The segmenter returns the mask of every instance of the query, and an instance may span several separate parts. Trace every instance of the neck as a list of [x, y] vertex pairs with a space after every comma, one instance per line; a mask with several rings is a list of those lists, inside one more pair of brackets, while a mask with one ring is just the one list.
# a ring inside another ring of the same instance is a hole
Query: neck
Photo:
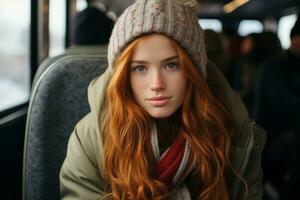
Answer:
[[170, 146], [178, 134], [180, 128], [181, 122], [181, 113], [180, 111], [176, 111], [173, 115], [167, 118], [154, 119], [155, 124], [156, 124], [158, 136], [158, 140], [160, 148], [163, 151]]
[[167, 130], [176, 128], [180, 128], [179, 127], [181, 123], [181, 114], [180, 110], [177, 110], [177, 111], [170, 116], [171, 117], [165, 118], [155, 118], [154, 121], [156, 125], [158, 131], [162, 130]]

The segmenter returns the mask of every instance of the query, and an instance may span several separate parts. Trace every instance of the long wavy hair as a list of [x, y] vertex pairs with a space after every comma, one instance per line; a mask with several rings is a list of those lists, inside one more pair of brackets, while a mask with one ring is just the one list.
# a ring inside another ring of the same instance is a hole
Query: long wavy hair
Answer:
[[[169, 199], [169, 192], [166, 186], [162, 183], [155, 179], [153, 170], [154, 158], [151, 145], [149, 145], [153, 120], [145, 110], [136, 103], [130, 86], [129, 73], [129, 65], [135, 49], [139, 43], [150, 35], [145, 35], [136, 39], [125, 48], [117, 58], [114, 64], [112, 76], [109, 84], [107, 88], [104, 107], [106, 108], [106, 119], [103, 125], [102, 135], [103, 139], [104, 177], [108, 184], [110, 189], [108, 198], [120, 200], [127, 199]], [[232, 170], [229, 160], [229, 153], [232, 129], [232, 118], [221, 98], [216, 95], [203, 76], [192, 62], [184, 50], [173, 40], [169, 39], [176, 49], [179, 57], [179, 64], [182, 68], [188, 80], [187, 90], [181, 108], [180, 117], [181, 127], [185, 139], [190, 145], [192, 153], [194, 157], [195, 168], [194, 172], [197, 176], [197, 187], [194, 194], [198, 199], [209, 200], [226, 200], [230, 198], [228, 183], [227, 179], [229, 170]]]

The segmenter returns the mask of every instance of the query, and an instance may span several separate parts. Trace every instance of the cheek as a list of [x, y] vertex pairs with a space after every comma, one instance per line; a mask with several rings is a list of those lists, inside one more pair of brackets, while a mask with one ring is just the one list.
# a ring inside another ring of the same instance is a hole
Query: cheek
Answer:
[[139, 81], [141, 80], [136, 77], [132, 76], [130, 78], [130, 83], [131, 89], [133, 93], [135, 100], [138, 100], [140, 97], [143, 90], [143, 86], [142, 83], [144, 82]]
[[186, 95], [187, 89], [187, 81], [186, 81], [182, 83], [181, 92], [181, 103], [183, 103], [183, 101]]
[[178, 92], [180, 92], [182, 96], [184, 96], [186, 92], [187, 86], [187, 79], [185, 75], [183, 74], [182, 74], [174, 81], [174, 85], [177, 85], [178, 89], [177, 87]]

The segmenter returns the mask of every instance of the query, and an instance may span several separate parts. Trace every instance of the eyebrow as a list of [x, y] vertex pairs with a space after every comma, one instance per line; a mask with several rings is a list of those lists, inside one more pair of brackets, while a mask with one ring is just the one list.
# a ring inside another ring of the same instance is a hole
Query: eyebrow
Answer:
[[[133, 64], [131, 63], [143, 64], [147, 64], [148, 62], [141, 60], [133, 60], [129, 63]], [[164, 59], [162, 62], [166, 62], [174, 59], [178, 59], [178, 57], [176, 54], [175, 56], [171, 56]]]

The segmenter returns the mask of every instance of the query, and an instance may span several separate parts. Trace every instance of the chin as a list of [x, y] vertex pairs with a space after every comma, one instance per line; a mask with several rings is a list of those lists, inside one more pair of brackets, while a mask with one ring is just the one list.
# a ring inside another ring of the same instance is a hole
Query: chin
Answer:
[[151, 112], [151, 111], [147, 113], [149, 113], [151, 117], [159, 119], [167, 118], [171, 116], [175, 111], [161, 111]]

